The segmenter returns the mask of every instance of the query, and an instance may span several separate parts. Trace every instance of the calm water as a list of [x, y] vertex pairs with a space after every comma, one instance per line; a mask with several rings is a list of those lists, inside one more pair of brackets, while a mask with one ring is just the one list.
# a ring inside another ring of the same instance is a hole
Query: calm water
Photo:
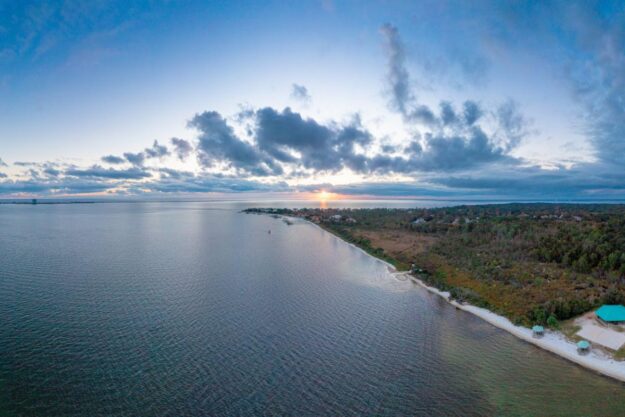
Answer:
[[242, 203], [150, 203], [146, 204], [0, 206], [0, 415], [47, 416], [232, 416], [243, 415], [438, 416], [591, 416], [625, 415], [625, 385], [603, 378], [524, 343], [466, 313], [457, 310], [414, 285], [391, 276], [384, 265], [309, 224], [299, 223], [289, 226], [271, 217], [239, 214]]

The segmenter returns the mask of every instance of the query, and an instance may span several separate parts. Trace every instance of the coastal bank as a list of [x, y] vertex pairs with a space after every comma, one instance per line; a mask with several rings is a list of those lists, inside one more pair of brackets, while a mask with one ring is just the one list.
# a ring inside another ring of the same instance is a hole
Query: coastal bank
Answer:
[[323, 231], [328, 233], [343, 243], [351, 246], [382, 263], [388, 267], [390, 273], [396, 276], [405, 276], [421, 287], [431, 293], [441, 297], [447, 302], [457, 308], [478, 317], [496, 327], [506, 331], [520, 339], [585, 368], [625, 383], [625, 361], [617, 361], [596, 348], [585, 354], [579, 354], [576, 343], [567, 339], [565, 335], [555, 330], [547, 330], [542, 337], [535, 337], [531, 329], [513, 324], [510, 320], [487, 309], [475, 306], [465, 302], [461, 303], [450, 298], [450, 293], [428, 285], [412, 273], [407, 271], [398, 271], [396, 267], [385, 260], [378, 257], [355, 244], [347, 241], [330, 230], [308, 220], [299, 217], [281, 216], [294, 221], [300, 221], [318, 228]]

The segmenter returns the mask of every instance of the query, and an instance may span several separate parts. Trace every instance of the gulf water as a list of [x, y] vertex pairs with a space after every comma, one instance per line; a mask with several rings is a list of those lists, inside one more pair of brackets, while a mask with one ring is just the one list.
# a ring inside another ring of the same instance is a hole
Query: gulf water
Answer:
[[[290, 226], [268, 216], [241, 214], [241, 209], [262, 204], [235, 202], [133, 203], [53, 205], [0, 205], [0, 415], [5, 416], [454, 416], [625, 416], [625, 385], [590, 372], [524, 342], [448, 304], [410, 282], [390, 273], [387, 266], [312, 225], [301, 221]], [[265, 206], [299, 206], [307, 204], [266, 202]], [[425, 202], [402, 202], [402, 206], [417, 206]]]

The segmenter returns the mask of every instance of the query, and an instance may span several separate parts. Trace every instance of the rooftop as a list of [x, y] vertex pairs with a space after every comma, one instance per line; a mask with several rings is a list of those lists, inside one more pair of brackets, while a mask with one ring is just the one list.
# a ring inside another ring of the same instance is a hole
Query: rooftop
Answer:
[[625, 321], [625, 307], [622, 305], [604, 305], [595, 312], [597, 316], [604, 321], [609, 322], [618, 322]]

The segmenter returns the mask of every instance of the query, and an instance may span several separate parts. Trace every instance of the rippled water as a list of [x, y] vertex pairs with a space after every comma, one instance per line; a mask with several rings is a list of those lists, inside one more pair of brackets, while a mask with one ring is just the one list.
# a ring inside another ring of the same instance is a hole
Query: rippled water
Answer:
[[72, 205], [0, 206], [0, 415], [47, 416], [178, 416], [295, 415], [389, 416], [406, 415], [484, 416], [493, 415], [530, 416], [625, 415], [625, 385], [591, 373], [523, 342], [449, 305], [407, 281], [396, 279], [384, 265], [310, 224], [297, 223], [291, 227], [271, 217], [239, 214], [241, 203], [149, 203]]

